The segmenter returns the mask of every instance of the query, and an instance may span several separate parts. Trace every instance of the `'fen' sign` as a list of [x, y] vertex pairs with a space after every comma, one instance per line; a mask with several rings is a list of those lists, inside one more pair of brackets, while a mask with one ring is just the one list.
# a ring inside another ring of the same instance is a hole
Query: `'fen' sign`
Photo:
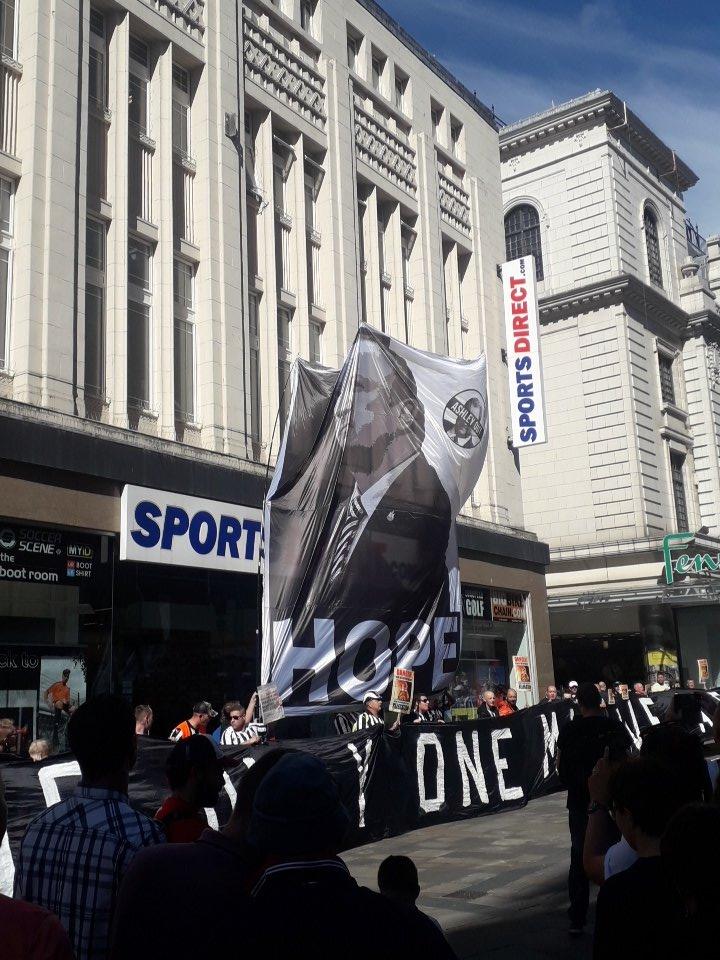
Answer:
[[126, 484], [121, 499], [121, 528], [120, 559], [144, 562], [215, 569], [244, 573], [258, 573], [262, 514], [259, 509], [134, 486]]
[[515, 447], [532, 446], [546, 442], [546, 434], [538, 324], [534, 257], [530, 255], [505, 263], [502, 267], [504, 312], [507, 343], [509, 381], [513, 442]]

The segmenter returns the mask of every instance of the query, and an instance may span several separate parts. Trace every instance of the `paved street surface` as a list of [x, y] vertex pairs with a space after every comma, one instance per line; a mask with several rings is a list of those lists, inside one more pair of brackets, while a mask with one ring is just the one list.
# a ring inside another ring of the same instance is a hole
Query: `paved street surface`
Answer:
[[343, 855], [355, 879], [376, 890], [377, 867], [390, 853], [411, 856], [418, 867], [421, 887], [419, 907], [439, 921], [459, 957], [499, 960], [544, 960], [551, 958], [582, 960], [591, 957], [592, 914], [584, 937], [574, 940], [568, 936], [566, 877], [569, 859], [569, 840], [564, 792], [530, 802], [525, 808], [500, 814], [426, 828], [359, 848]]

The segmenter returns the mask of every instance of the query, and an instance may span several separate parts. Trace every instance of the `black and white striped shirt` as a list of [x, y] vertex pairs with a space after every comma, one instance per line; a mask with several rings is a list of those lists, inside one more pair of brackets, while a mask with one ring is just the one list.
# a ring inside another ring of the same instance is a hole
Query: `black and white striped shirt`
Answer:
[[380, 717], [375, 716], [367, 712], [364, 712], [359, 715], [352, 728], [352, 732], [368, 729], [376, 725], [384, 725], [384, 720]]
[[236, 746], [244, 744], [257, 737], [260, 738], [266, 733], [267, 729], [265, 725], [257, 722], [251, 722], [247, 727], [240, 731], [235, 731], [232, 726], [228, 726], [223, 732], [221, 739], [222, 745]]

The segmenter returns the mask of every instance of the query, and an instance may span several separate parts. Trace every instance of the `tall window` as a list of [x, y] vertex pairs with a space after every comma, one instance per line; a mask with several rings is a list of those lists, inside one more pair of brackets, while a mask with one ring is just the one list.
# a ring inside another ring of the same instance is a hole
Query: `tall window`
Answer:
[[431, 120], [434, 139], [439, 142], [442, 142], [442, 128], [443, 108], [438, 104], [433, 101], [431, 103]]
[[12, 182], [0, 177], [0, 369], [7, 369], [11, 294], [12, 234], [13, 236], [13, 200], [14, 190]]
[[312, 34], [314, 7], [315, 5], [313, 0], [301, 0], [300, 11], [301, 25], [302, 29], [311, 34]]
[[[259, 445], [261, 438], [261, 393], [259, 327], [259, 297], [257, 293], [249, 293], [249, 326], [250, 370], [251, 434], [253, 443]], [[259, 456], [259, 448], [254, 455]]]
[[149, 93], [148, 50], [146, 44], [136, 38], [130, 37], [130, 44], [129, 109], [129, 120], [140, 133], [148, 133]]
[[174, 263], [174, 404], [175, 418], [183, 423], [192, 422], [195, 418], [195, 355], [194, 270], [190, 264], [176, 259]]
[[535, 208], [527, 204], [523, 204], [514, 208], [506, 215], [505, 222], [506, 254], [508, 260], [513, 260], [523, 256], [534, 255], [536, 268], [536, 280], [542, 280], [544, 276], [540, 224], [539, 214]]
[[462, 123], [453, 117], [451, 117], [450, 129], [451, 135], [451, 149], [454, 155], [458, 157], [462, 157], [462, 141], [463, 127]]
[[15, 39], [16, 17], [16, 0], [0, 0], [0, 49], [2, 54], [12, 59], [16, 59]]
[[100, 11], [91, 8], [90, 17], [89, 71], [88, 92], [88, 135], [87, 158], [87, 191], [90, 198], [106, 198], [107, 142], [108, 122], [105, 115], [107, 104], [107, 75], [108, 65], [105, 18]]
[[657, 217], [650, 208], [646, 206], [643, 217], [646, 247], [649, 277], [651, 282], [657, 286], [662, 287], [663, 283]]
[[367, 268], [365, 233], [365, 216], [367, 205], [365, 201], [361, 199], [358, 202], [358, 236], [360, 267], [361, 320], [363, 323], [367, 323], [367, 296], [366, 283], [368, 266]]
[[105, 393], [105, 279], [106, 257], [105, 251], [106, 231], [103, 223], [89, 218], [86, 225], [86, 276], [85, 299], [85, 392], [91, 398], [104, 399]]
[[129, 119], [128, 198], [128, 211], [130, 216], [139, 218], [152, 223], [152, 153], [143, 141], [149, 132], [149, 100], [150, 74], [148, 66], [148, 48], [143, 42], [130, 36], [129, 87], [129, 102], [128, 115]]
[[290, 393], [290, 373], [292, 360], [291, 311], [283, 307], [278, 308], [277, 323], [278, 349], [278, 386], [280, 397], [280, 427], [284, 428], [289, 409]]
[[308, 296], [309, 304], [320, 306], [322, 301], [321, 290], [321, 278], [320, 255], [322, 243], [320, 233], [317, 228], [317, 201], [324, 174], [322, 167], [310, 158], [306, 156], [304, 176], [305, 201], [306, 237], [306, 257]]
[[415, 229], [401, 221], [401, 244], [404, 314], [405, 336], [406, 342], [410, 343], [410, 338], [412, 315], [412, 305], [414, 297], [414, 292], [410, 280], [410, 259], [416, 236]]
[[273, 189], [275, 213], [276, 282], [279, 289], [292, 290], [292, 282], [290, 240], [292, 221], [286, 211], [287, 201], [287, 183], [294, 156], [293, 148], [278, 137], [274, 137], [273, 164]]
[[129, 407], [136, 410], [150, 409], [151, 372], [150, 349], [151, 271], [152, 258], [150, 245], [130, 237], [128, 245], [128, 303], [127, 320], [128, 324], [127, 345], [127, 398]]
[[309, 327], [309, 358], [311, 362], [320, 365], [322, 362], [322, 327], [319, 322], [311, 320]]
[[358, 72], [359, 68], [360, 51], [361, 43], [360, 38], [352, 34], [348, 34], [347, 39], [347, 56], [348, 66], [351, 71]]
[[173, 65], [172, 137], [173, 149], [185, 156], [190, 155], [190, 81], [188, 72], [179, 66]]
[[378, 250], [380, 274], [380, 311], [381, 331], [385, 332], [389, 323], [389, 294], [392, 282], [391, 274], [387, 270], [387, 238], [390, 213], [388, 209], [378, 206]]
[[407, 86], [407, 78], [403, 76], [396, 71], [395, 75], [394, 94], [394, 101], [396, 109], [404, 113], [405, 103], [405, 97]]
[[372, 72], [371, 77], [372, 81], [372, 85], [378, 92], [382, 92], [383, 74], [385, 62], [381, 56], [373, 52], [371, 66]]
[[675, 396], [673, 370], [673, 362], [672, 358], [663, 353], [658, 353], [658, 359], [661, 397], [664, 404], [675, 404], [676, 401]]
[[683, 471], [685, 459], [683, 455], [676, 453], [670, 453], [672, 487], [675, 510], [676, 526], [677, 531], [688, 531], [688, 516], [684, 482]]

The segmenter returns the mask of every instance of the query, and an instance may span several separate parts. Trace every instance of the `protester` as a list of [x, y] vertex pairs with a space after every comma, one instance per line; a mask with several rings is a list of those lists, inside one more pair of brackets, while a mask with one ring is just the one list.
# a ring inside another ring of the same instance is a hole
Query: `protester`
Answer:
[[153, 721], [153, 710], [148, 704], [142, 704], [135, 707], [135, 719], [136, 723], [135, 730], [137, 736], [149, 736]]
[[518, 712], [517, 702], [518, 694], [514, 689], [510, 688], [503, 699], [498, 703], [498, 711], [500, 716], [507, 716], [512, 715]]
[[686, 689], [692, 690], [696, 690], [696, 685], [694, 680], [692, 679], [688, 679], [686, 685]]
[[142, 850], [134, 859], [120, 887], [112, 940], [111, 960], [137, 960], [141, 958], [219, 958], [237, 953], [239, 935], [246, 936], [251, 904], [247, 891], [252, 874], [258, 869], [257, 852], [247, 844], [246, 835], [256, 790], [268, 772], [289, 750], [275, 749], [265, 753], [243, 775], [236, 787], [237, 797], [228, 825], [219, 831], [207, 828], [195, 843], [167, 844]]
[[265, 731], [265, 727], [254, 722], [248, 722], [247, 716], [254, 714], [254, 703], [251, 699], [252, 712], [249, 706], [247, 712], [237, 700], [224, 705], [223, 712], [227, 711], [229, 724], [222, 733], [221, 744], [229, 746], [252, 746], [260, 743], [262, 735]]
[[51, 806], [30, 823], [21, 842], [15, 877], [15, 897], [53, 909], [68, 932], [77, 960], [101, 960], [107, 956], [110, 925], [119, 882], [136, 852], [144, 846], [164, 842], [162, 827], [130, 807], [127, 797], [129, 774], [135, 762], [137, 749], [134, 710], [118, 696], [104, 695], [86, 701], [73, 715], [68, 724], [69, 745], [80, 766], [81, 780], [72, 797]]
[[169, 738], [172, 741], [178, 741], [199, 734], [205, 734], [210, 718], [216, 717], [217, 713], [208, 701], [200, 701], [194, 705], [192, 715], [189, 719], [178, 724], [171, 732]]
[[31, 742], [28, 748], [28, 754], [33, 762], [40, 762], [46, 759], [50, 756], [51, 750], [50, 745], [46, 739], [39, 739]]
[[405, 908], [410, 910], [414, 917], [422, 922], [430, 922], [442, 933], [441, 927], [436, 920], [419, 910], [416, 905], [420, 892], [420, 887], [417, 869], [413, 860], [407, 856], [397, 855], [392, 855], [385, 858], [379, 866], [377, 880], [378, 889], [383, 896]]
[[[359, 887], [338, 855], [350, 821], [339, 797], [337, 786], [319, 758], [299, 752], [286, 754], [265, 777], [256, 792], [247, 839], [267, 865], [253, 889], [251, 936], [243, 941], [243, 953], [272, 960], [294, 956], [316, 960], [367, 960], [368, 954], [390, 955], [388, 937], [402, 937], [402, 953], [410, 957], [424, 955], [442, 960], [454, 956], [441, 933], [427, 917], [366, 888]], [[282, 922], [278, 922], [278, 905], [282, 905]]]
[[645, 696], [646, 692], [644, 684], [641, 682], [635, 682], [633, 686], [633, 692], [638, 696]]
[[606, 697], [607, 691], [607, 684], [602, 680], [597, 683], [597, 687], [603, 699]]
[[443, 710], [441, 707], [441, 700], [436, 697], [431, 701], [430, 710], [430, 715], [433, 722], [444, 722]]
[[[660, 857], [660, 839], [673, 815], [684, 805], [685, 797], [679, 777], [665, 767], [645, 756], [627, 760], [614, 772], [610, 784], [611, 807], [616, 824], [629, 845], [636, 851], [638, 858], [634, 864], [606, 881], [600, 889], [597, 901], [593, 960], [616, 960], [620, 946], [624, 957], [668, 956], [668, 943], [677, 939], [682, 918], [680, 898], [664, 874]], [[661, 922], [648, 924], [641, 921], [649, 905]], [[685, 850], [686, 858], [692, 850]], [[687, 858], [683, 867], [688, 868]]]
[[576, 937], [582, 933], [586, 923], [589, 900], [589, 883], [583, 869], [583, 850], [588, 818], [589, 795], [588, 780], [595, 765], [606, 749], [613, 753], [626, 751], [632, 745], [629, 735], [617, 721], [606, 716], [601, 707], [601, 696], [594, 683], [584, 683], [578, 690], [579, 715], [562, 728], [558, 738], [558, 772], [560, 780], [567, 788], [567, 806], [571, 848], [568, 878], [570, 934]]
[[546, 689], [545, 695], [540, 702], [541, 704], [550, 703], [557, 701], [558, 697], [558, 692], [556, 686], [550, 684]]
[[572, 680], [567, 684], [567, 689], [564, 694], [564, 699], [568, 699], [577, 704], [578, 685], [577, 681]]
[[430, 711], [430, 701], [426, 694], [421, 694], [417, 699], [415, 705], [415, 709], [410, 716], [413, 723], [433, 722], [433, 718]]
[[8, 753], [16, 751], [17, 743], [17, 732], [14, 720], [11, 718], [0, 718], [0, 753]]
[[161, 824], [170, 843], [189, 842], [198, 839], [208, 824], [202, 809], [206, 807], [213, 807], [217, 804], [219, 792], [223, 785], [223, 768], [228, 763], [217, 745], [206, 734], [193, 737], [185, 738], [174, 745], [166, 761], [166, 775], [172, 791], [155, 815], [155, 819]]
[[[382, 699], [379, 693], [371, 690], [364, 696], [364, 710], [357, 718], [352, 727], [352, 732], [356, 732], [362, 730], [378, 725], [384, 725]], [[400, 724], [400, 717], [389, 727], [390, 732], [397, 730]]]
[[[5, 960], [74, 960], [72, 948], [66, 932], [56, 916], [44, 908], [5, 896], [0, 893], [0, 956]], [[0, 774], [0, 845], [2, 845], [7, 827], [7, 809], [5, 801], [3, 781]]]
[[657, 693], [670, 690], [670, 685], [666, 682], [666, 678], [664, 672], [658, 672], [656, 679], [650, 687], [650, 693]]
[[477, 719], [497, 718], [499, 714], [496, 704], [495, 692], [491, 690], [485, 690], [482, 696], [482, 700], [477, 711]]

